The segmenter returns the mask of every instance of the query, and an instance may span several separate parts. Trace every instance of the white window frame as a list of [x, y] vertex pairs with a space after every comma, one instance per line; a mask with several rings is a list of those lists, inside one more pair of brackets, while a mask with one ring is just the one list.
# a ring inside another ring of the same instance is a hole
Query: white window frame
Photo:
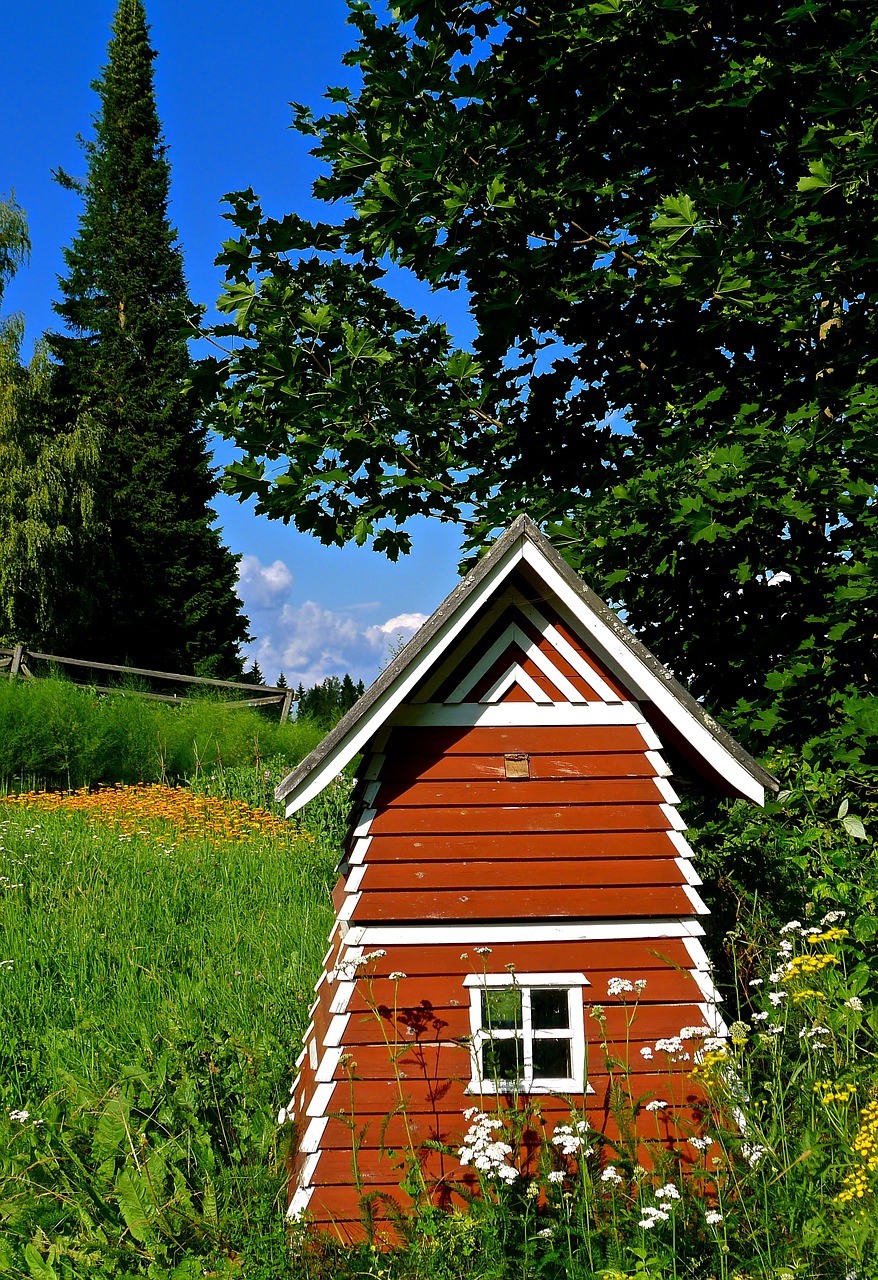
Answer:
[[[469, 975], [464, 979], [464, 986], [470, 990], [470, 1025], [471, 1079], [467, 1091], [472, 1094], [494, 1094], [518, 1091], [534, 1094], [594, 1092], [585, 1079], [585, 1045], [583, 989], [591, 984], [582, 972], [526, 973], [506, 972]], [[482, 992], [487, 990], [514, 987], [522, 991], [522, 1031], [500, 1030], [492, 1033], [484, 1024]], [[522, 1078], [515, 1080], [482, 1079], [482, 1048], [489, 1040], [521, 1039], [524, 1068]], [[569, 1028], [534, 1030], [531, 1023], [530, 990], [563, 987], [567, 991]], [[569, 1077], [534, 1077], [533, 1072], [533, 1041], [542, 1039], [563, 1039], [570, 1043], [571, 1073]]]

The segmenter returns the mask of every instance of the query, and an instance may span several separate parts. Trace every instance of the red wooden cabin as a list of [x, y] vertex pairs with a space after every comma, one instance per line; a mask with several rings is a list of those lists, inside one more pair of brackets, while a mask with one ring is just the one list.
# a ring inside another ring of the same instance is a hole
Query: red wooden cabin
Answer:
[[[335, 895], [337, 916], [289, 1106], [300, 1140], [289, 1209], [354, 1240], [361, 1236], [361, 1197], [376, 1192], [400, 1202], [400, 1152], [414, 1150], [429, 1184], [445, 1192], [473, 1174], [453, 1157], [420, 1147], [428, 1139], [458, 1148], [468, 1127], [465, 1109], [538, 1103], [549, 1125], [570, 1122], [571, 1101], [598, 1128], [613, 1132], [602, 1035], [637, 1073], [634, 1094], [660, 1097], [669, 1107], [642, 1115], [650, 1136], [673, 1140], [675, 1113], [687, 1105], [685, 1074], [674, 1097], [665, 1064], [638, 1052], [690, 1025], [723, 1033], [698, 918], [706, 914], [666, 760], [717, 791], [761, 804], [775, 780], [728, 736], [563, 561], [528, 518], [520, 517], [452, 593], [336, 728], [277, 789], [291, 815], [329, 783], [356, 755], [362, 754], [353, 825]], [[589, 1015], [593, 1005], [604, 1006], [604, 1022]]]

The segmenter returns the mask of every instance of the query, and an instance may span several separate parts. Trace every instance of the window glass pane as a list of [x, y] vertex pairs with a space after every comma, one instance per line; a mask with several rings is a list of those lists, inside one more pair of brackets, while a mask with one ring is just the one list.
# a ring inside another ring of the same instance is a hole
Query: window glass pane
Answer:
[[523, 1073], [523, 1062], [521, 1042], [516, 1036], [510, 1038], [484, 1042], [482, 1050], [482, 1079], [487, 1082], [495, 1079], [512, 1080], [520, 1078]]
[[522, 994], [520, 988], [508, 987], [483, 991], [483, 1025], [485, 1030], [520, 1030], [522, 1025], [521, 1011], [522, 1007]]
[[569, 1027], [569, 1011], [568, 992], [566, 988], [532, 989], [531, 998], [532, 1026], [536, 1030], [565, 1028]]
[[533, 1071], [535, 1077], [569, 1079], [571, 1075], [570, 1041], [565, 1039], [542, 1039], [533, 1041]]

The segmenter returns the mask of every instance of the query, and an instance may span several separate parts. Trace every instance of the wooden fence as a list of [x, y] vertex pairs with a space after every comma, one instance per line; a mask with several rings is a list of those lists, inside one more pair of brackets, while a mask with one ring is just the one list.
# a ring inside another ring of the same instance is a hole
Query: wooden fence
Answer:
[[[243, 693], [258, 693], [263, 696], [233, 699], [224, 704], [232, 707], [280, 705], [282, 723], [288, 718], [295, 696], [291, 690], [285, 688], [186, 675], [59, 656], [32, 651], [20, 644], [11, 649], [0, 646], [0, 675], [5, 673], [8, 678], [37, 679], [27, 662], [44, 662], [54, 666], [74, 668], [77, 672], [114, 673], [124, 676], [135, 676], [157, 681], [209, 687]], [[126, 694], [173, 703], [179, 702], [184, 695], [152, 692], [135, 689], [125, 689]], [[118, 686], [97, 683], [89, 679], [78, 681], [102, 692], [118, 691]]]

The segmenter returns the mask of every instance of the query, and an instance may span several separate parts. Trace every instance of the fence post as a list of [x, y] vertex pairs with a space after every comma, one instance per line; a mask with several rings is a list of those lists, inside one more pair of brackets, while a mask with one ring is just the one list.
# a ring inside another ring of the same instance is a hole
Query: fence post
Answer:
[[20, 674], [25, 652], [23, 644], [20, 643], [15, 645], [10, 667], [10, 678], [14, 678]]
[[289, 717], [293, 698], [292, 691], [288, 691], [285, 695], [282, 705], [280, 718], [282, 723], [286, 723]]

